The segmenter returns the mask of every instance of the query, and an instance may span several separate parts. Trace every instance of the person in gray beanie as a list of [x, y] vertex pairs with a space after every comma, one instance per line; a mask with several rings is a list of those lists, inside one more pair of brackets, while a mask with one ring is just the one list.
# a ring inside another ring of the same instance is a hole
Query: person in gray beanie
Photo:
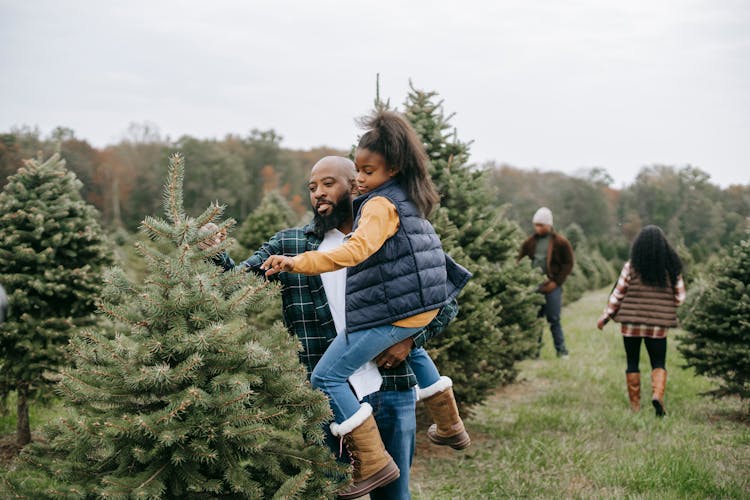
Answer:
[[[550, 326], [551, 331], [557, 356], [567, 360], [568, 354], [561, 325], [562, 285], [573, 268], [574, 258], [572, 246], [564, 236], [556, 232], [553, 227], [553, 216], [551, 210], [546, 207], [540, 207], [533, 216], [534, 233], [525, 240], [519, 252], [518, 261], [525, 257], [531, 258], [534, 267], [540, 268], [546, 277], [545, 281], [538, 287], [538, 291], [545, 296], [545, 303], [539, 312], [539, 316], [545, 316]], [[541, 347], [541, 336], [539, 341]]]

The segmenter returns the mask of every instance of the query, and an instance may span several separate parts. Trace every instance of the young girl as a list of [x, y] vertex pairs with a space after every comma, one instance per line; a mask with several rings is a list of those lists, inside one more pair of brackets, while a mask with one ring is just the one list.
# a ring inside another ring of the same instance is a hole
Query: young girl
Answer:
[[668, 328], [677, 327], [676, 307], [685, 301], [685, 287], [681, 276], [682, 266], [681, 260], [667, 241], [661, 229], [653, 224], [642, 229], [632, 244], [629, 261], [625, 263], [615, 287], [610, 296], [604, 312], [597, 322], [597, 327], [601, 330], [610, 319], [620, 322], [627, 359], [626, 380], [631, 408], [635, 411], [640, 411], [640, 380], [639, 363], [641, 339], [643, 339], [649, 356], [652, 369], [651, 377], [653, 394], [652, 401], [657, 417], [665, 416], [664, 396], [666, 380], [665, 366]]
[[[324, 252], [311, 251], [293, 257], [271, 256], [262, 266], [270, 275], [282, 271], [313, 275], [347, 267], [346, 296], [346, 335], [335, 338], [312, 373], [311, 383], [329, 396], [335, 422], [331, 424], [332, 434], [345, 437], [351, 453], [354, 448], [361, 463], [354, 471], [355, 482], [389, 480], [395, 466], [383, 447], [369, 404], [360, 404], [347, 383], [347, 378], [360, 366], [391, 346], [413, 335], [433, 320], [440, 308], [454, 298], [469, 279], [470, 273], [456, 263], [443, 252], [439, 238], [426, 218], [440, 199], [428, 174], [428, 158], [416, 133], [407, 120], [393, 111], [379, 111], [362, 123], [369, 129], [361, 138], [355, 156], [357, 183], [361, 196], [354, 201], [354, 230], [349, 239], [338, 248]], [[412, 351], [409, 362], [420, 387], [420, 394], [435, 422], [427, 432], [432, 443], [463, 449], [471, 443], [458, 413], [450, 378], [441, 376], [424, 349]]]

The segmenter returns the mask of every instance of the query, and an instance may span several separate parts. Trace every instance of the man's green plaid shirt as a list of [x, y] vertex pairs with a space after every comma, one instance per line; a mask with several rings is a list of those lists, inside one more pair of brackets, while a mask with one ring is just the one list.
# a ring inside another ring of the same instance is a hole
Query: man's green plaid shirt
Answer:
[[[308, 378], [329, 344], [336, 336], [334, 324], [320, 276], [307, 276], [291, 273], [275, 274], [282, 286], [283, 319], [288, 329], [300, 339], [304, 350], [300, 353], [300, 360], [307, 367]], [[317, 249], [321, 241], [316, 235], [311, 225], [282, 230], [261, 246], [250, 258], [239, 264], [249, 271], [260, 273], [259, 267], [271, 255], [294, 256], [304, 252]], [[382, 391], [405, 390], [416, 385], [416, 377], [409, 366], [407, 361], [392, 369], [380, 369], [383, 378]], [[426, 327], [413, 337], [415, 347], [421, 347], [430, 338], [444, 329], [458, 312], [457, 302], [453, 301], [442, 309], [436, 318]], [[221, 265], [226, 269], [234, 268], [234, 262], [225, 253], [221, 258]]]

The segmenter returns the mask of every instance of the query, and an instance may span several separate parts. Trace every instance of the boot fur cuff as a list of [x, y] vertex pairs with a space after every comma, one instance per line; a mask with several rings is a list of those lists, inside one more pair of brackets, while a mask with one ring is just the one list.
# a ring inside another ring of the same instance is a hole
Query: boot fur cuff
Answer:
[[339, 424], [334, 422], [330, 424], [330, 429], [333, 435], [339, 437], [347, 434], [364, 423], [373, 412], [373, 410], [370, 404], [365, 402], [361, 404], [360, 409], [352, 416]]
[[446, 376], [441, 376], [439, 380], [431, 385], [425, 388], [420, 388], [418, 392], [418, 399], [420, 400], [428, 398], [434, 395], [444, 391], [453, 386], [452, 380]]

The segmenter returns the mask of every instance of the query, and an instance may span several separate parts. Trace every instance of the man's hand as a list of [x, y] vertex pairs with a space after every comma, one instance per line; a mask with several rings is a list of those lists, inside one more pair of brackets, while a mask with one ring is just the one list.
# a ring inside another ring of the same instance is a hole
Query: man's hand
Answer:
[[549, 280], [539, 286], [539, 292], [544, 293], [542, 294], [547, 294], [551, 292], [556, 288], [557, 288], [557, 284], [554, 280]]
[[408, 338], [398, 343], [393, 345], [377, 356], [374, 360], [379, 367], [383, 367], [387, 369], [395, 368], [403, 362], [409, 354], [414, 346], [413, 338]]
[[[222, 229], [211, 238], [204, 239], [198, 243], [198, 247], [202, 250], [206, 250], [221, 243], [226, 240], [227, 234], [226, 229]], [[215, 224], [210, 222], [200, 228], [200, 231], [212, 232], [216, 231], [219, 227]]]
[[265, 276], [270, 276], [284, 271], [289, 272], [293, 271], [294, 266], [292, 257], [277, 255], [272, 255], [266, 259], [266, 260], [260, 267], [261, 270], [266, 270]]

